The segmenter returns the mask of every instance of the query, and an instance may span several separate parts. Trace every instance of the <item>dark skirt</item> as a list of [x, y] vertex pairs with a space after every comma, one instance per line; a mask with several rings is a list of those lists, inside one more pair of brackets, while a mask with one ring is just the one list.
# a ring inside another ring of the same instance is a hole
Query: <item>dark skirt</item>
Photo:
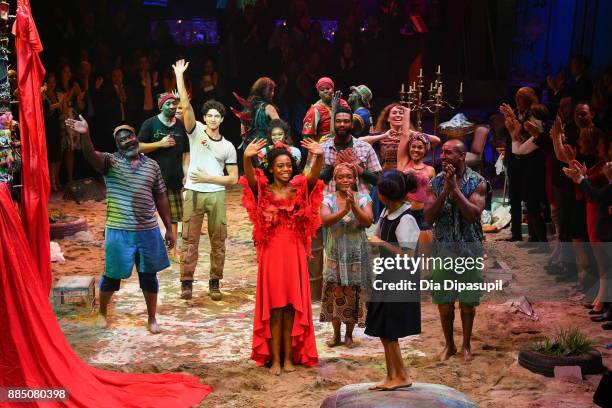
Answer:
[[419, 334], [421, 331], [421, 308], [419, 302], [370, 302], [367, 306], [366, 325], [365, 334], [374, 337], [378, 337], [393, 341], [407, 336]]
[[48, 162], [61, 162], [62, 160], [61, 141], [59, 119], [58, 115], [52, 115], [50, 116], [45, 116], [45, 130], [47, 153], [47, 158]]

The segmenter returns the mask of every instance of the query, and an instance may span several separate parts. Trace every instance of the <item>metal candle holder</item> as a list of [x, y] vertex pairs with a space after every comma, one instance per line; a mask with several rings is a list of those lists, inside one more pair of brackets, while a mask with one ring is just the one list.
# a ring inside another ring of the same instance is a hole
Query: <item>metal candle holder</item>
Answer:
[[[416, 82], [409, 86], [409, 90], [407, 92], [403, 83], [399, 94], [400, 98], [399, 103], [403, 106], [409, 108], [411, 112], [416, 112], [416, 127], [418, 131], [422, 131], [422, 116], [424, 112], [433, 115], [433, 135], [436, 135], [438, 128], [440, 110], [447, 107], [454, 110], [460, 107], [463, 102], [463, 81], [460, 84], [457, 103], [454, 105], [444, 99], [442, 73], [439, 64], [435, 74], [436, 78], [434, 82], [430, 84], [426, 101], [422, 101], [425, 96], [425, 86], [423, 72], [421, 67]], [[435, 148], [432, 148], [432, 164], [435, 165]]]

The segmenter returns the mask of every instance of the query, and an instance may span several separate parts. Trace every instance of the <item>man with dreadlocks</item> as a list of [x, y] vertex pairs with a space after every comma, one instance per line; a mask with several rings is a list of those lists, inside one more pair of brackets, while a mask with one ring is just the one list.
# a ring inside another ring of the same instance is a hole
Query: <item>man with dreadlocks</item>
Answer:
[[351, 91], [348, 98], [348, 103], [353, 111], [353, 135], [358, 138], [369, 134], [372, 126], [372, 120], [370, 110], [370, 104], [373, 96], [371, 90], [365, 85], [360, 85], [356, 86], [351, 86]]

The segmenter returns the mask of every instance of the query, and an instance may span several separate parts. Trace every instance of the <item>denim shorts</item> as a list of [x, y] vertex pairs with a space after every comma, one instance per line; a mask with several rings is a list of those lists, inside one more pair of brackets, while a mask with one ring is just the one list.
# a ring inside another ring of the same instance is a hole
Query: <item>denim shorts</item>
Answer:
[[136, 266], [137, 271], [144, 274], [151, 273], [156, 273], [169, 267], [170, 265], [165, 244], [158, 227], [149, 230], [137, 231], [120, 230], [106, 227], [105, 236], [105, 268], [104, 275], [110, 278], [117, 279], [125, 279], [130, 277], [134, 266]]

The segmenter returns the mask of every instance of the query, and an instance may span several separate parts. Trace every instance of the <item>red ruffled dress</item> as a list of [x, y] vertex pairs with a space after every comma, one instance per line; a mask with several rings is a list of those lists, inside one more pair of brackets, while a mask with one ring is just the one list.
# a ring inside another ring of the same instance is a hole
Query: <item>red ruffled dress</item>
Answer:
[[257, 195], [254, 194], [244, 176], [238, 182], [244, 186], [242, 203], [254, 225], [253, 238], [257, 250], [258, 272], [251, 358], [259, 365], [263, 365], [271, 359], [270, 341], [271, 337], [270, 323], [271, 309], [292, 305], [295, 311], [292, 333], [292, 343], [293, 363], [308, 366], [316, 366], [318, 362], [314, 331], [307, 259], [310, 254], [311, 240], [321, 223], [320, 216], [320, 208], [323, 198], [324, 183], [319, 180], [309, 194], [306, 176], [301, 175], [295, 176], [290, 182], [291, 186], [297, 190], [295, 196], [287, 199], [276, 199], [269, 189], [267, 178], [260, 169], [256, 169]]

